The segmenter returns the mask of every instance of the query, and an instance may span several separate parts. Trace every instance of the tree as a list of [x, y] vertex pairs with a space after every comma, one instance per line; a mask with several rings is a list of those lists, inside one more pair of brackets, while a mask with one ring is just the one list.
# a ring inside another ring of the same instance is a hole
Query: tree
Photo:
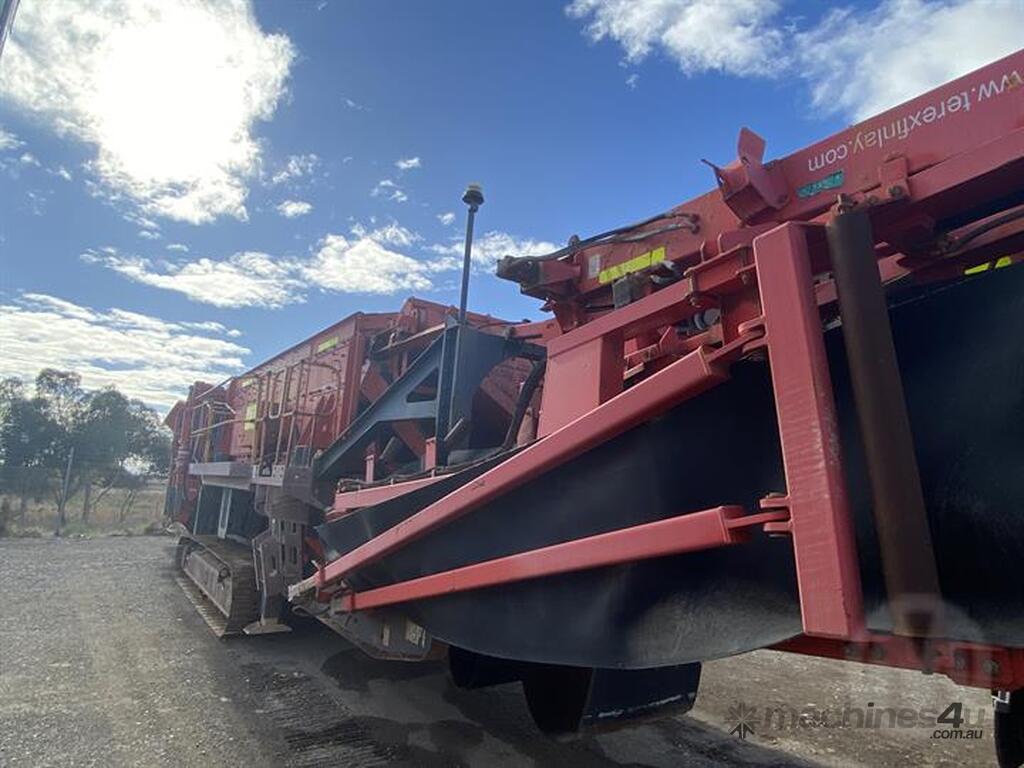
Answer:
[[8, 377], [0, 380], [0, 426], [0, 459], [0, 463], [4, 461], [5, 451], [5, 431], [3, 427], [8, 424], [8, 415], [13, 405], [24, 398], [24, 385], [22, 381], [14, 377]]
[[0, 444], [2, 448], [3, 461], [0, 467], [0, 479], [4, 487], [19, 497], [19, 516], [23, 521], [29, 496], [37, 498], [46, 492], [52, 479], [54, 465], [59, 459], [59, 453], [64, 442], [61, 428], [50, 416], [46, 402], [39, 398], [27, 399], [23, 397], [17, 397], [4, 404], [3, 420], [0, 424]]
[[69, 470], [74, 467], [73, 458], [75, 448], [75, 432], [88, 395], [80, 387], [81, 379], [77, 373], [44, 367], [37, 376], [35, 382], [36, 399], [42, 404], [49, 419], [58, 426], [59, 431], [50, 447], [47, 465], [56, 479], [50, 486], [57, 504], [58, 530], [64, 526], [67, 501], [78, 491], [78, 485], [69, 482], [72, 478]]
[[[79, 376], [72, 372], [46, 368], [35, 378], [36, 397], [27, 399], [19, 381], [0, 380], [0, 480], [4, 488], [19, 495], [23, 517], [27, 498], [51, 491], [58, 508], [58, 529], [64, 524], [67, 502], [84, 488], [83, 519], [87, 523], [92, 506], [117, 485], [137, 489], [138, 479], [166, 472], [169, 464], [170, 439], [157, 414], [141, 401], [129, 399], [112, 387], [90, 392], [81, 389]], [[94, 497], [92, 492], [94, 484], [100, 489]]]
[[[72, 442], [76, 449], [76, 460], [80, 469], [72, 471], [74, 491], [84, 487], [83, 520], [87, 521], [91, 503], [97, 503], [114, 487], [121, 484], [132, 486], [133, 482], [125, 482], [129, 475], [149, 476], [161, 470], [165, 471], [169, 463], [169, 440], [154, 411], [138, 400], [130, 400], [115, 389], [109, 388], [91, 394], [84, 400], [73, 429]], [[91, 492], [94, 483], [100, 487], [94, 499]]]
[[51, 417], [66, 430], [70, 430], [79, 417], [87, 399], [87, 395], [81, 388], [81, 378], [77, 373], [50, 368], [44, 368], [37, 376], [35, 382], [36, 396], [44, 401]]

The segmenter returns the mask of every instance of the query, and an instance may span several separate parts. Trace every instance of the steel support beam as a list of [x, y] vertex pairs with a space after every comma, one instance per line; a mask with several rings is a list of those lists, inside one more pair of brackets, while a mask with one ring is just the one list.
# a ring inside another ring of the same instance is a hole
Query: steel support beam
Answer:
[[787, 487], [785, 498], [772, 501], [790, 511], [788, 531], [792, 536], [804, 632], [809, 635], [846, 638], [859, 634], [863, 626], [863, 603], [851, 515], [844, 483], [837, 418], [820, 317], [812, 280], [805, 225], [786, 223], [755, 239], [753, 246]]

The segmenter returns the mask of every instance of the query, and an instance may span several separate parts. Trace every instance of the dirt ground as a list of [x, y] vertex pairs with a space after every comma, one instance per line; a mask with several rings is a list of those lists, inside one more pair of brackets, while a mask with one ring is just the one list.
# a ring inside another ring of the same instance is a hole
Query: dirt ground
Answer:
[[[172, 540], [166, 537], [0, 540], [0, 766], [378, 766], [611, 766], [818, 765], [845, 766], [992, 765], [991, 710], [987, 692], [958, 687], [943, 678], [766, 652], [705, 664], [698, 705], [691, 714], [557, 743], [536, 733], [516, 684], [471, 692], [452, 688], [441, 665], [374, 662], [319, 625], [308, 625], [291, 634], [216, 640], [176, 585], [171, 572]], [[935, 739], [935, 713], [961, 702], [967, 730], [983, 730], [983, 739]], [[911, 710], [906, 727], [891, 726], [886, 710]], [[730, 733], [746, 723], [744, 740]]]

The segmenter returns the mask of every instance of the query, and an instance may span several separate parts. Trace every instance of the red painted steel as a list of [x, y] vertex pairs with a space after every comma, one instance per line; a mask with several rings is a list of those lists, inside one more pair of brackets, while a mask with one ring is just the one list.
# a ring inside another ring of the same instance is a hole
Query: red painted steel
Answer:
[[671, 406], [703, 391], [726, 378], [725, 372], [709, 363], [704, 349], [698, 349], [663, 370], [525, 449], [501, 464], [349, 553], [325, 566], [313, 576], [290, 588], [290, 595], [295, 596], [315, 587], [322, 587], [356, 569], [378, 560], [403, 545], [468, 512], [556, 466], [619, 434]]
[[789, 530], [792, 535], [804, 630], [809, 635], [851, 637], [862, 628], [863, 611], [854, 535], [843, 477], [838, 428], [820, 318], [812, 283], [806, 225], [786, 224], [754, 239], [754, 251], [787, 485], [785, 503], [790, 512]]
[[745, 515], [742, 506], [723, 506], [570, 541], [362, 592], [341, 595], [341, 608], [347, 611], [360, 610], [520, 581], [734, 544], [747, 540], [751, 528], [768, 521], [784, 519], [785, 513]]
[[[560, 303], [575, 302], [577, 311], [561, 310], [560, 316], [573, 319], [569, 328], [590, 317], [591, 310], [579, 311], [593, 292], [605, 304], [609, 285], [598, 280], [601, 271], [624, 263], [656, 247], [665, 247], [665, 260], [690, 267], [722, 252], [719, 241], [724, 234], [771, 222], [810, 221], [824, 216], [839, 194], [881, 202], [916, 203], [963, 182], [976, 179], [1008, 162], [1017, 162], [1017, 175], [1007, 168], [1007, 183], [1020, 178], [1024, 117], [1024, 49], [781, 159], [764, 164], [763, 171], [773, 179], [759, 183], [762, 190], [773, 189], [778, 194], [778, 179], [785, 180], [784, 200], [766, 200], [753, 204], [749, 195], [734, 196], [735, 189], [727, 182], [718, 189], [676, 206], [671, 212], [697, 216], [699, 229], [681, 228], [650, 238], [584, 247], [553, 264], [551, 283], [542, 279], [523, 288], [526, 293]], [[737, 152], [754, 175], [761, 175], [760, 162], [744, 144], [745, 128]], [[667, 219], [639, 227], [632, 235], [663, 229]], [[947, 197], [946, 201], [962, 209], [970, 197]], [[736, 200], [744, 200], [739, 213], [729, 206]]]
[[[804, 635], [777, 647], [782, 650], [939, 671], [964, 684], [1007, 688], [1024, 684], [1024, 650], [948, 642], [922, 644], [866, 632], [858, 567], [822, 328], [835, 314], [836, 295], [821, 229], [836, 198], [870, 207], [882, 282], [941, 279], [961, 274], [964, 268], [1009, 255], [1024, 242], [1024, 219], [977, 236], [963, 252], [946, 248], [965, 230], [1020, 203], [1024, 162], [1024, 50], [776, 161], [763, 163], [764, 142], [750, 131], [741, 132], [737, 160], [715, 172], [720, 187], [674, 208], [671, 215], [636, 227], [620, 242], [583, 246], [555, 261], [537, 262], [522, 290], [545, 300], [555, 319], [512, 326], [482, 315], [470, 316], [474, 325], [547, 346], [547, 363], [540, 399], [539, 439], [499, 465], [289, 588], [293, 598], [307, 591], [338, 594], [345, 610], [358, 610], [602, 566], [739, 543], [757, 526], [792, 537]], [[768, 354], [787, 486], [762, 501], [765, 512], [745, 516], [740, 508], [723, 506], [521, 553], [359, 593], [340, 594], [345, 576], [385, 556], [685, 400], [726, 380], [731, 362], [754, 353]], [[409, 365], [441, 328], [447, 308], [412, 299], [393, 315], [354, 315], [221, 387], [196, 386], [187, 406], [171, 412], [181, 461], [198, 460], [186, 450], [201, 440], [204, 452], [242, 460], [267, 451], [257, 443], [277, 404], [295, 403], [291, 417], [314, 451], [330, 442]], [[429, 485], [442, 475], [336, 492], [331, 519]], [[608, 270], [633, 261], [646, 266], [634, 301], [613, 310]], [[437, 440], [410, 422], [394, 430], [425, 470], [434, 467]], [[515, 404], [515, 386], [494, 389], [485, 393], [508, 412]], [[367, 453], [370, 479], [390, 471], [374, 449]], [[316, 392], [318, 412], [301, 406], [292, 389]], [[195, 489], [178, 473], [183, 499]], [[354, 478], [364, 470], [359, 465], [345, 472]], [[664, 261], [651, 255], [664, 248]]]
[[841, 641], [801, 636], [773, 646], [776, 650], [870, 664], [918, 670], [945, 675], [961, 685], [990, 689], [1015, 690], [1024, 686], [1024, 649], [1015, 649], [986, 644], [938, 640], [923, 642], [912, 638], [866, 632], [849, 641]]
[[[359, 489], [339, 491], [335, 494], [334, 509], [346, 512], [356, 509], [381, 503], [434, 483], [444, 478], [444, 475], [435, 475], [402, 482], [386, 483]], [[332, 515], [328, 515], [327, 520], [332, 519]]]

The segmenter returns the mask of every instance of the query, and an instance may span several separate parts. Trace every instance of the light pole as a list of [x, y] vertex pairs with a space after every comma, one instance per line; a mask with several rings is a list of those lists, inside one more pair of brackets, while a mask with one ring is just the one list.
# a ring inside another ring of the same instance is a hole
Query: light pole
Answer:
[[467, 308], [469, 281], [471, 265], [471, 254], [475, 214], [484, 201], [481, 185], [471, 183], [467, 187], [461, 199], [468, 207], [468, 213], [465, 240], [464, 258], [458, 320], [460, 326], [465, 324]]
[[447, 402], [440, 406], [447, 409], [446, 434], [438, 436], [438, 463], [447, 465], [447, 456], [450, 448], [449, 441], [458, 430], [460, 419], [456, 409], [456, 394], [464, 337], [467, 331], [467, 307], [471, 260], [472, 243], [475, 215], [484, 199], [480, 185], [471, 183], [467, 187], [461, 199], [468, 207], [460, 300], [456, 326], [447, 332], [454, 334], [454, 348], [450, 357], [447, 352], [449, 339], [446, 339], [444, 357], [442, 364], [442, 378], [451, 382]]

